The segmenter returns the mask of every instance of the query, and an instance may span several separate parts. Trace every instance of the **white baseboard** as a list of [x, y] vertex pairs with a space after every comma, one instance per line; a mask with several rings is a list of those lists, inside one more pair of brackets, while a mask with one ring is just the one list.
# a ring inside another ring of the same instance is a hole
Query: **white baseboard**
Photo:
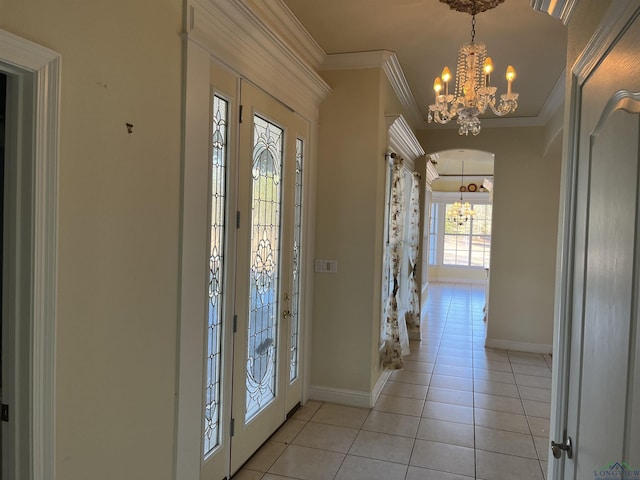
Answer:
[[383, 370], [379, 378], [374, 387], [371, 397], [370, 408], [374, 406], [378, 399], [386, 383], [392, 372], [391, 370]]
[[552, 344], [541, 344], [506, 340], [500, 339], [491, 339], [487, 338], [485, 342], [485, 347], [500, 349], [543, 354], [551, 354], [553, 350]]
[[329, 402], [344, 405], [363, 408], [372, 408], [375, 404], [387, 380], [392, 372], [385, 369], [376, 383], [372, 392], [368, 392], [328, 387], [316, 385], [310, 385], [309, 398], [313, 400]]
[[462, 278], [452, 275], [438, 275], [433, 277], [430, 281], [434, 283], [460, 284], [467, 285], [486, 285], [486, 278]]

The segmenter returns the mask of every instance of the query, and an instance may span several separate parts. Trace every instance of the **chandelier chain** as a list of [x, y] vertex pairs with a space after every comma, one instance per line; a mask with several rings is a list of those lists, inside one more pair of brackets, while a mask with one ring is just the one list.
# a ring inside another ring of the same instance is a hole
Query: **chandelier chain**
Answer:
[[471, 25], [472, 25], [471, 32], [471, 43], [474, 43], [475, 36], [476, 32], [475, 29], [476, 21], [476, 17], [475, 12], [472, 16], [472, 20]]

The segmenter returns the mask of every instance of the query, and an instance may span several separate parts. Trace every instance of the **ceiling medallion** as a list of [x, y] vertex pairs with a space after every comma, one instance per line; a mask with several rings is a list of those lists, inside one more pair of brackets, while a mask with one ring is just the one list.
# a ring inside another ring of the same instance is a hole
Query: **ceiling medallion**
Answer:
[[500, 100], [497, 105], [495, 95], [497, 88], [489, 85], [493, 64], [491, 58], [487, 55], [486, 46], [482, 43], [475, 43], [475, 17], [477, 13], [493, 8], [505, 0], [439, 0], [443, 3], [447, 3], [452, 9], [472, 15], [471, 42], [462, 45], [459, 49], [454, 94], [449, 94], [449, 82], [452, 78], [449, 68], [444, 66], [441, 76], [434, 80], [435, 103], [429, 106], [428, 122], [447, 123], [457, 116], [460, 135], [479, 134], [481, 128], [478, 116], [485, 113], [488, 106], [496, 116], [503, 116], [517, 110], [519, 93], [512, 93], [512, 82], [517, 77], [514, 69], [510, 64], [506, 71], [507, 93], [500, 95]]
[[473, 15], [495, 8], [506, 0], [440, 0], [440, 2], [448, 5], [453, 10]]

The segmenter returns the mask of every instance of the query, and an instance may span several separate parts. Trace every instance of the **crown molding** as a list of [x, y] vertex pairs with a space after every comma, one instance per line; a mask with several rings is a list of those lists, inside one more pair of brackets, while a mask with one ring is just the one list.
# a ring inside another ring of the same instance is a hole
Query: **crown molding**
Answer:
[[383, 50], [375, 51], [334, 54], [327, 55], [321, 69], [324, 70], [346, 70], [372, 68], [381, 68], [385, 73], [394, 91], [405, 111], [409, 115], [409, 119], [414, 127], [420, 126], [426, 122], [424, 117], [420, 114], [420, 109], [410, 88], [401, 66], [394, 52]]
[[407, 80], [395, 53], [393, 53], [384, 64], [383, 68], [401, 104], [409, 116], [414, 126], [418, 125], [424, 121], [424, 116], [421, 114], [420, 109], [410, 88]]
[[318, 70], [327, 54], [318, 43], [284, 2], [283, 0], [262, 0], [259, 4], [263, 9], [264, 15], [272, 24], [275, 30], [282, 33], [282, 37], [288, 39], [293, 45], [303, 58]]
[[373, 68], [383, 68], [384, 64], [388, 61], [391, 56], [396, 56], [393, 52], [383, 50], [347, 53], [327, 54], [320, 68], [322, 70], [349, 70]]
[[566, 91], [566, 67], [558, 78], [551, 92], [547, 98], [540, 112], [536, 118], [539, 120], [541, 126], [546, 125], [557, 112], [564, 106]]
[[243, 77], [249, 80], [307, 118], [317, 121], [320, 102], [330, 93], [331, 89], [318, 73], [316, 68], [300, 56], [289, 40], [276, 33], [273, 28], [265, 22], [264, 13], [253, 6], [249, 0], [189, 0], [186, 24], [186, 37], [206, 50], [215, 58]]
[[568, 24], [572, 13], [576, 5], [578, 0], [531, 0], [530, 4], [533, 9], [540, 12], [546, 13], [553, 17], [561, 20], [564, 25]]
[[387, 115], [385, 118], [389, 134], [389, 146], [391, 150], [398, 154], [411, 164], [411, 169], [413, 169], [415, 159], [425, 154], [424, 150], [418, 141], [412, 129], [402, 115]]
[[439, 175], [434, 165], [430, 160], [430, 156], [428, 156], [426, 164], [426, 185], [430, 187], [431, 187], [432, 182], [437, 179]]

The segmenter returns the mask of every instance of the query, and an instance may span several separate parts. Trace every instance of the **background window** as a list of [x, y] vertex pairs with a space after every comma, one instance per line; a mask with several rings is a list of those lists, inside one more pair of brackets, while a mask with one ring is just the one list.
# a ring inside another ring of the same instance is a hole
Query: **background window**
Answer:
[[439, 209], [437, 203], [432, 203], [431, 208], [431, 212], [429, 224], [429, 264], [437, 264], [437, 238], [438, 213]]
[[429, 237], [429, 264], [434, 265], [468, 267], [489, 268], [490, 262], [491, 240], [492, 205], [488, 204], [475, 204], [471, 206], [475, 212], [475, 216], [462, 224], [449, 220], [449, 214], [453, 207], [453, 203], [433, 202], [431, 210]]

